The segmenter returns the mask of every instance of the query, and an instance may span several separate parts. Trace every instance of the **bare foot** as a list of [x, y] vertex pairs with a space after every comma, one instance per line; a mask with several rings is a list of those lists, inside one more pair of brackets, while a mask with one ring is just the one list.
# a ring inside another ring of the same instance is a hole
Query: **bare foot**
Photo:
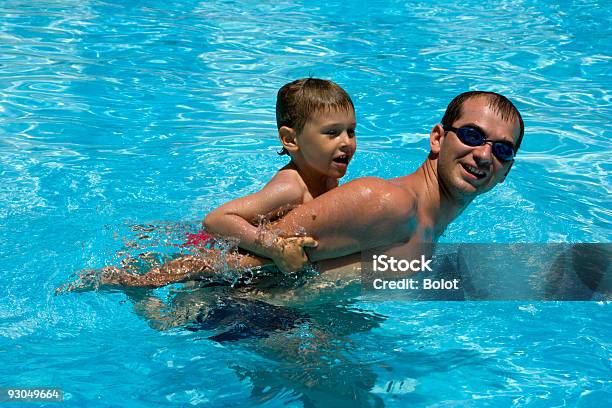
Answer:
[[79, 272], [75, 280], [59, 287], [55, 291], [56, 295], [66, 292], [77, 292], [94, 291], [102, 289], [120, 288], [124, 286], [131, 286], [124, 283], [134, 276], [138, 276], [116, 267], [112, 266], [108, 266], [100, 269], [86, 269]]

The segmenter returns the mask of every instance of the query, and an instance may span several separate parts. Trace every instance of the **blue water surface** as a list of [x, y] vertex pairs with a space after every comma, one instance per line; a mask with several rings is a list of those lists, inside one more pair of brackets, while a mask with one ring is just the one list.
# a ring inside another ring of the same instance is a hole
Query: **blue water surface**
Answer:
[[[521, 111], [526, 124], [525, 139], [507, 181], [473, 203], [448, 229], [440, 242], [611, 242], [611, 72], [612, 48], [611, 9], [606, 1], [400, 1], [264, 2], [232, 1], [4, 0], [0, 8], [0, 387], [56, 386], [64, 390], [64, 406], [142, 407], [163, 406], [453, 406], [604, 407], [612, 402], [612, 304], [605, 302], [437, 302], [369, 301], [357, 292], [304, 300], [292, 299], [290, 308], [271, 309], [263, 304], [239, 305], [240, 315], [265, 325], [284, 313], [295, 327], [234, 342], [214, 342], [202, 331], [154, 329], [136, 310], [125, 293], [91, 292], [54, 296], [54, 290], [80, 269], [117, 265], [129, 251], [177, 252], [185, 233], [196, 231], [205, 213], [223, 202], [258, 190], [287, 160], [279, 156], [274, 113], [276, 90], [286, 82], [310, 75], [334, 80], [347, 90], [356, 104], [358, 149], [345, 180], [367, 175], [391, 178], [416, 170], [428, 152], [427, 136], [454, 95], [467, 90], [493, 90], [507, 95]], [[161, 300], [175, 297], [180, 285], [153, 293]]]

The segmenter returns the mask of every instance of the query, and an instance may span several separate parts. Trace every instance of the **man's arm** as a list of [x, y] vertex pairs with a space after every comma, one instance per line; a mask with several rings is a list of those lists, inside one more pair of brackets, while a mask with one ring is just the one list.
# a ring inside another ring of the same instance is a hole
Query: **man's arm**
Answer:
[[377, 247], [403, 242], [409, 239], [416, 225], [416, 200], [414, 195], [388, 181], [372, 177], [358, 179], [334, 189], [295, 209], [270, 227], [275, 232], [284, 237], [302, 235], [313, 237], [319, 242], [317, 248], [307, 248], [309, 259], [313, 261], [338, 257]]

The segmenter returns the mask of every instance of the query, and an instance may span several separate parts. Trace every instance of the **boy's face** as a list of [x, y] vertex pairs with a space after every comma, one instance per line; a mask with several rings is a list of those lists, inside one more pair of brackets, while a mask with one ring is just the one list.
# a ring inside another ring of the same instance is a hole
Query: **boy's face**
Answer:
[[322, 175], [334, 178], [340, 178], [345, 175], [349, 163], [353, 156], [356, 149], [355, 129], [356, 125], [354, 110], [342, 110], [325, 111], [314, 114], [305, 124], [301, 132], [296, 135], [296, 143], [298, 147], [297, 155], [301, 157], [302, 164], [310, 170]]

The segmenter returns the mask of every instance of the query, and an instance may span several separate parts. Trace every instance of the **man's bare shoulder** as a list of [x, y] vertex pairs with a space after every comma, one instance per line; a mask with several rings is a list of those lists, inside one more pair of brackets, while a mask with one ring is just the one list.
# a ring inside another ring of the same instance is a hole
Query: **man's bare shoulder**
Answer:
[[336, 194], [346, 194], [357, 195], [362, 200], [364, 204], [376, 204], [376, 208], [392, 217], [405, 218], [413, 215], [416, 211], [417, 197], [414, 191], [399, 179], [395, 179], [389, 180], [376, 177], [363, 177], [351, 181], [341, 186], [337, 190]]
[[376, 177], [369, 176], [367, 177], [361, 177], [350, 181], [340, 186], [340, 189], [345, 193], [350, 191], [355, 193], [368, 194], [373, 191], [377, 191], [382, 188], [384, 189], [388, 184], [388, 180]]

